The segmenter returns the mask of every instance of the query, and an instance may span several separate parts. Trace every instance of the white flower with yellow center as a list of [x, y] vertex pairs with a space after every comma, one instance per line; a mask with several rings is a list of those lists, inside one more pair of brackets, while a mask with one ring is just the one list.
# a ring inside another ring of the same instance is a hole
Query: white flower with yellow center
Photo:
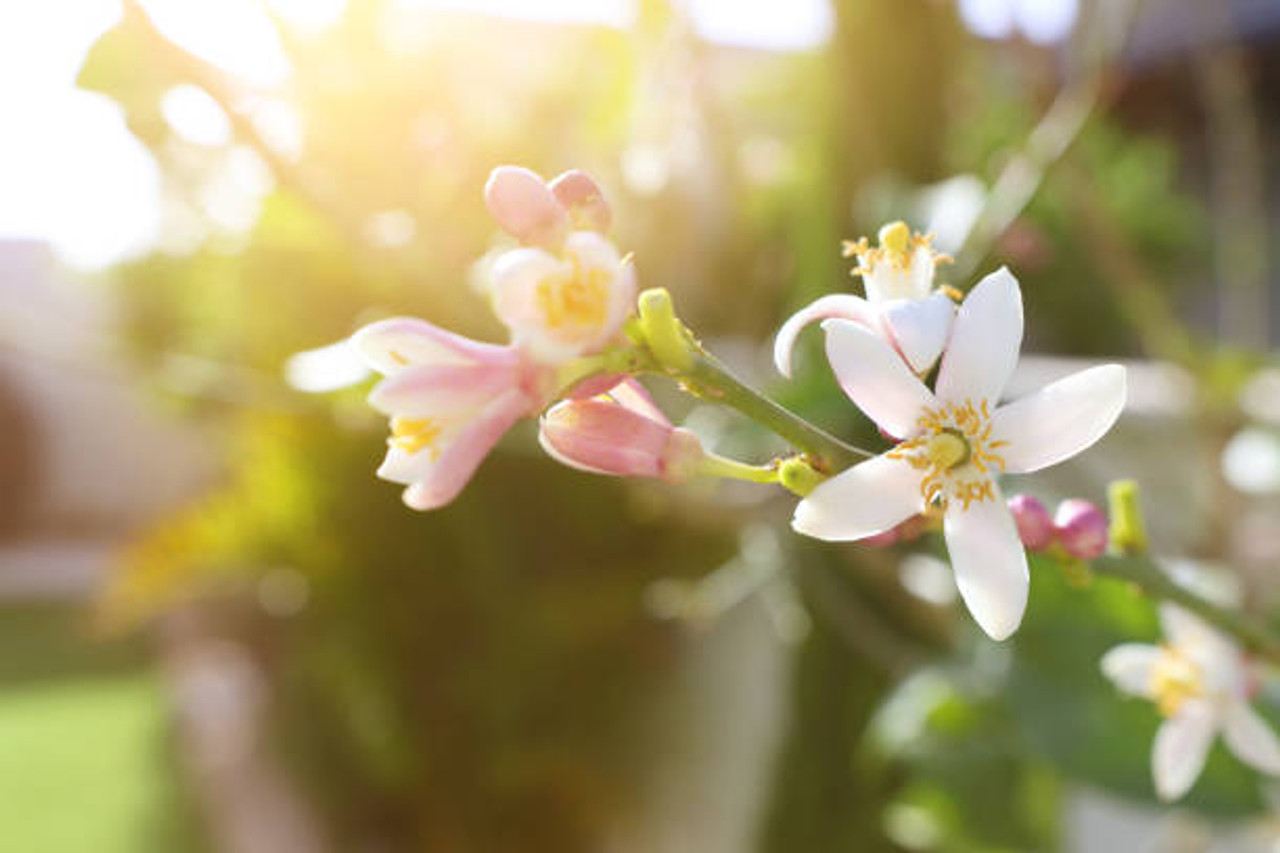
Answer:
[[845, 257], [856, 255], [859, 265], [852, 271], [863, 278], [866, 298], [850, 294], [832, 294], [819, 299], [799, 311], [786, 321], [775, 338], [774, 355], [776, 368], [786, 376], [791, 376], [791, 354], [798, 336], [805, 326], [818, 320], [843, 319], [858, 323], [883, 339], [904, 359], [915, 373], [922, 375], [933, 366], [946, 344], [955, 312], [954, 301], [944, 292], [934, 289], [935, 267], [951, 259], [933, 250], [930, 236], [912, 233], [906, 224], [900, 221], [888, 224], [879, 230], [878, 246], [872, 247], [866, 239], [845, 242]]
[[849, 541], [879, 534], [918, 513], [940, 513], [958, 589], [978, 624], [994, 639], [1005, 639], [1020, 625], [1029, 590], [1027, 562], [1017, 529], [995, 479], [1000, 474], [1033, 472], [1078, 454], [1105, 434], [1122, 411], [1126, 393], [1125, 370], [1120, 365], [1105, 365], [1078, 372], [1010, 404], [998, 404], [1016, 364], [1023, 331], [1022, 297], [1016, 279], [1004, 268], [982, 280], [960, 306], [933, 392], [926, 387], [902, 358], [862, 325], [838, 318], [825, 320], [827, 356], [845, 393], [885, 432], [901, 440], [892, 450], [843, 472], [818, 486], [797, 508], [792, 525], [798, 532], [824, 540]]
[[1203, 767], [1214, 737], [1221, 731], [1227, 746], [1240, 760], [1265, 773], [1280, 776], [1280, 740], [1248, 703], [1253, 683], [1248, 663], [1237, 646], [1228, 638], [1182, 608], [1167, 603], [1160, 606], [1160, 617], [1166, 643], [1160, 646], [1127, 642], [1110, 650], [1101, 661], [1102, 672], [1122, 691], [1154, 702], [1165, 719], [1156, 733], [1152, 755], [1152, 770], [1157, 793], [1163, 800], [1177, 800], [1192, 787]]

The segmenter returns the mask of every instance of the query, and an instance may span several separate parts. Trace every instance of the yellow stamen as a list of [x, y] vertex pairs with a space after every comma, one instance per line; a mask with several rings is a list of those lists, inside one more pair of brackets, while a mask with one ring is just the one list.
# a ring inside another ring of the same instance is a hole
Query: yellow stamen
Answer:
[[950, 402], [923, 411], [917, 421], [915, 437], [902, 441], [886, 454], [890, 458], [903, 460], [922, 475], [920, 492], [927, 509], [944, 510], [951, 499], [959, 500], [966, 511], [971, 504], [997, 500], [993, 477], [996, 469], [1004, 473], [1005, 461], [997, 451], [1008, 442], [992, 439], [991, 404], [986, 400], [966, 400], [962, 402]]
[[393, 417], [390, 424], [393, 437], [387, 440], [390, 445], [407, 453], [413, 454], [425, 448], [430, 448], [434, 459], [438, 454], [438, 449], [435, 445], [443, 431], [437, 422], [429, 418], [413, 419], [415, 418]]
[[609, 271], [597, 268], [584, 270], [576, 257], [572, 256], [573, 270], [572, 275], [561, 277], [550, 277], [539, 282], [536, 295], [538, 306], [547, 325], [552, 328], [561, 328], [565, 326], [592, 327], [603, 325], [607, 315], [609, 290]]
[[881, 246], [897, 254], [905, 254], [911, 235], [909, 227], [902, 221], [896, 221], [883, 225], [878, 234], [878, 241]]
[[1186, 701], [1204, 695], [1204, 683], [1203, 674], [1199, 666], [1177, 650], [1166, 648], [1164, 653], [1157, 661], [1152, 670], [1150, 678], [1150, 689], [1154, 700], [1161, 714], [1168, 717], [1174, 716]]

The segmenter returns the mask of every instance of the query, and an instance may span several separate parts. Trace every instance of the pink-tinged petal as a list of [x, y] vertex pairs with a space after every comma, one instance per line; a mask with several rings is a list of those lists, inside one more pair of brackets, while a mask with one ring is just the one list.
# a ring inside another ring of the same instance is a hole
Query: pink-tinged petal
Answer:
[[1227, 707], [1223, 722], [1223, 732], [1226, 744], [1240, 760], [1258, 770], [1271, 775], [1280, 775], [1280, 740], [1268, 724], [1245, 702], [1234, 702]]
[[523, 167], [502, 166], [493, 170], [486, 185], [484, 193], [486, 205], [499, 226], [522, 242], [551, 244], [559, 241], [568, 230], [569, 215], [548, 186], [539, 175]]
[[605, 321], [599, 329], [595, 330], [586, 354], [599, 350], [619, 333], [624, 322], [634, 309], [637, 294], [636, 271], [630, 260], [623, 260], [614, 244], [600, 234], [590, 231], [575, 231], [565, 240], [565, 253], [576, 258], [578, 267], [588, 276], [594, 272], [607, 276], [610, 289]]
[[792, 522], [793, 529], [802, 534], [828, 541], [853, 541], [884, 532], [922, 510], [921, 477], [907, 462], [882, 455], [856, 465], [822, 483], [797, 505]]
[[1101, 660], [1101, 671], [1124, 693], [1144, 698], [1152, 698], [1152, 674], [1157, 662], [1168, 652], [1155, 645], [1136, 643], [1125, 643], [1110, 649]]
[[922, 374], [928, 371], [940, 356], [948, 341], [956, 311], [955, 305], [950, 298], [940, 293], [935, 293], [927, 298], [919, 300], [896, 300], [879, 306], [883, 326], [895, 347], [916, 373]]
[[872, 330], [877, 330], [879, 321], [879, 311], [863, 298], [850, 294], [834, 294], [820, 298], [798, 311], [786, 320], [775, 337], [773, 354], [775, 366], [780, 373], [790, 379], [792, 371], [792, 353], [800, 332], [811, 323], [831, 318], [854, 321]]
[[1124, 407], [1126, 396], [1126, 371], [1122, 366], [1113, 364], [1095, 367], [1070, 375], [1016, 401], [998, 408], [993, 415], [993, 435], [1009, 444], [999, 451], [1005, 462], [1008, 473], [1029, 473], [1052, 465], [1078, 454], [1101, 438], [1116, 421]]
[[417, 365], [406, 368], [386, 378], [373, 389], [367, 400], [373, 408], [387, 415], [407, 417], [427, 417], [479, 409], [505, 392], [520, 387], [520, 373], [517, 366], [480, 364], [459, 365]]
[[842, 389], [863, 412], [890, 435], [908, 438], [918, 430], [918, 421], [924, 410], [936, 404], [935, 398], [901, 358], [883, 340], [856, 323], [848, 320], [830, 319], [823, 322], [828, 358]]
[[511, 348], [477, 341], [449, 332], [423, 320], [402, 317], [379, 321], [366, 326], [356, 332], [351, 339], [354, 348], [374, 370], [389, 375], [412, 365], [426, 364], [439, 365], [455, 365], [473, 363], [500, 364], [514, 364], [519, 357]]
[[1005, 267], [979, 281], [960, 305], [938, 376], [935, 390], [939, 399], [953, 402], [989, 400], [992, 405], [998, 401], [1016, 365], [1023, 334], [1023, 306], [1018, 282]]
[[656, 421], [614, 402], [594, 399], [583, 401], [567, 401], [552, 407], [542, 418], [539, 437], [542, 445], [552, 457], [572, 467], [591, 472], [621, 476], [661, 478], [665, 474], [668, 448], [674, 429], [666, 423]]
[[571, 170], [560, 175], [551, 181], [550, 188], [559, 202], [569, 213], [574, 228], [605, 233], [609, 231], [612, 219], [611, 210], [598, 184], [587, 174], [578, 170]]
[[1047, 510], [1039, 500], [1030, 495], [1020, 494], [1010, 498], [1007, 504], [1016, 524], [1020, 538], [1026, 548], [1036, 551], [1042, 550], [1052, 544], [1055, 537], [1053, 521]]
[[628, 376], [608, 390], [605, 396], [625, 408], [633, 412], [660, 424], [670, 426], [670, 420], [654, 401], [645, 386], [633, 377]]
[[996, 500], [972, 502], [966, 510], [958, 500], [951, 503], [945, 515], [944, 533], [958, 589], [970, 612], [981, 628], [994, 640], [1006, 640], [1020, 625], [1028, 599], [1029, 575], [1025, 553], [1012, 516], [997, 489]]
[[625, 379], [626, 374], [599, 374], [583, 380], [572, 387], [566, 395], [569, 399], [589, 399], [606, 393]]
[[286, 361], [284, 371], [286, 383], [297, 390], [309, 393], [321, 393], [335, 390], [359, 383], [369, 376], [370, 370], [360, 355], [351, 344], [350, 338], [329, 345], [296, 353]]
[[1174, 801], [1188, 792], [1202, 771], [1217, 725], [1212, 709], [1206, 701], [1190, 700], [1182, 704], [1178, 714], [1162, 723], [1156, 734], [1152, 752], [1152, 770], [1157, 793], [1162, 800]]
[[459, 431], [422, 479], [409, 485], [404, 492], [404, 502], [413, 509], [424, 510], [438, 508], [451, 502], [469, 481], [483, 460], [508, 430], [521, 418], [529, 414], [529, 401], [520, 391], [512, 391], [495, 400], [477, 417]]
[[1084, 560], [1093, 560], [1105, 553], [1109, 542], [1109, 522], [1102, 510], [1090, 502], [1082, 499], [1071, 499], [1061, 503], [1055, 515], [1054, 524], [1057, 541], [1071, 556]]

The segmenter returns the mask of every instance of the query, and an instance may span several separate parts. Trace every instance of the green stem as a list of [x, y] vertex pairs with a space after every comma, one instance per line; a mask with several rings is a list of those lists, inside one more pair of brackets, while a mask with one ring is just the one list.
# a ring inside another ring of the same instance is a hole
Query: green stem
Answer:
[[732, 479], [765, 484], [778, 482], [778, 469], [776, 465], [755, 466], [708, 452], [700, 462], [697, 473], [702, 476]]
[[1115, 556], [1109, 555], [1095, 559], [1091, 565], [1096, 573], [1129, 582], [1137, 586], [1150, 596], [1167, 600], [1192, 612], [1239, 640], [1244, 647], [1276, 664], [1280, 664], [1280, 641], [1268, 628], [1244, 615], [1227, 610], [1211, 603], [1175, 583], [1150, 558], [1141, 556]]

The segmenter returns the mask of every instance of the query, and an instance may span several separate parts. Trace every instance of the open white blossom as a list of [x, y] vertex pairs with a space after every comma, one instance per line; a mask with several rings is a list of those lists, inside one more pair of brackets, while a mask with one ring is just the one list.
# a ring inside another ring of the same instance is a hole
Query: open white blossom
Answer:
[[774, 355], [776, 368], [785, 376], [791, 376], [791, 354], [800, 332], [810, 323], [827, 319], [842, 319], [858, 323], [880, 337], [904, 359], [917, 374], [923, 374], [933, 366], [946, 344], [955, 312], [954, 302], [948, 295], [933, 288], [936, 265], [951, 259], [933, 250], [930, 236], [912, 233], [906, 224], [900, 221], [887, 224], [879, 230], [878, 247], [872, 247], [865, 238], [845, 243], [845, 256], [856, 255], [859, 265], [853, 272], [863, 278], [866, 298], [843, 293], [822, 297], [799, 311], [786, 321], [775, 338]]
[[1120, 365], [1104, 365], [1075, 373], [1013, 403], [997, 405], [1016, 364], [1023, 332], [1023, 314], [1019, 284], [1004, 268], [982, 279], [960, 306], [933, 392], [883, 340], [855, 322], [833, 319], [824, 321], [828, 358], [845, 393], [887, 433], [901, 439], [892, 450], [848, 469], [818, 486], [796, 509], [792, 527], [800, 533], [831, 541], [855, 540], [881, 533], [919, 512], [943, 514], [946, 541], [960, 594], [979, 625], [995, 640], [1007, 638], [1020, 624], [1027, 600], [1029, 570], [1015, 523], [995, 481], [998, 474], [1032, 472], [1058, 463], [1086, 449], [1107, 432], [1122, 411], [1126, 394], [1126, 372]]
[[1166, 719], [1157, 732], [1152, 751], [1152, 769], [1157, 794], [1167, 802], [1184, 796], [1200, 775], [1214, 737], [1221, 731], [1228, 748], [1244, 762], [1267, 774], [1280, 775], [1280, 740], [1248, 703], [1253, 683], [1246, 658], [1230, 639], [1180, 607], [1166, 603], [1159, 610], [1166, 643], [1159, 646], [1127, 642], [1110, 650], [1101, 661], [1102, 670], [1123, 692], [1151, 700]]

